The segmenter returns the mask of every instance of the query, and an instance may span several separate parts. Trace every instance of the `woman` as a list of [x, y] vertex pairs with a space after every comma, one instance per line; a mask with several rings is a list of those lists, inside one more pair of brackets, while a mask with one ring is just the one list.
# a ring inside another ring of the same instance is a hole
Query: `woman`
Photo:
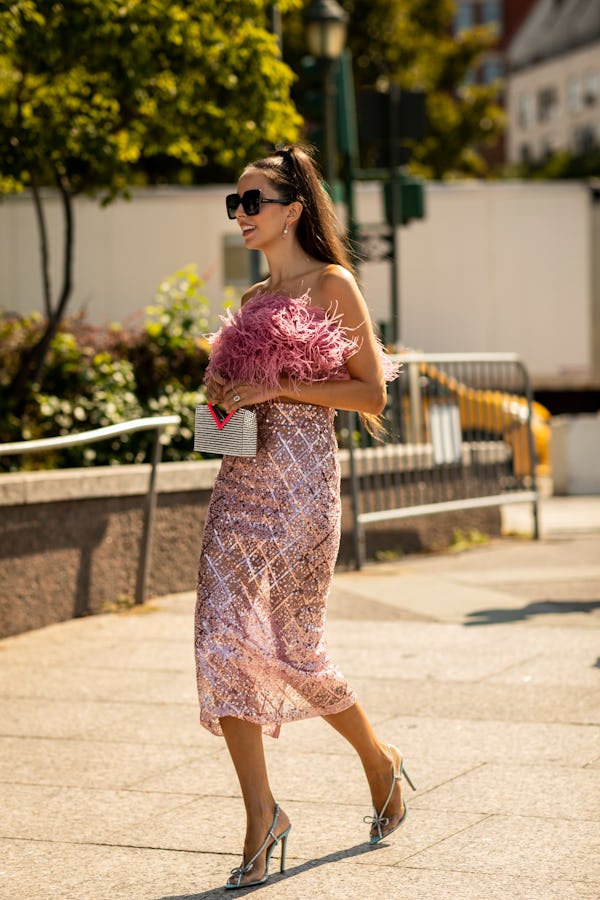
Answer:
[[237, 220], [247, 248], [264, 251], [270, 275], [244, 293], [239, 313], [228, 318], [214, 340], [206, 382], [208, 401], [230, 411], [240, 407], [254, 407], [258, 422], [257, 457], [225, 457], [216, 482], [207, 518], [200, 561], [196, 618], [196, 661], [202, 725], [225, 738], [240, 783], [247, 819], [242, 865], [232, 871], [226, 888], [239, 888], [266, 882], [271, 853], [281, 843], [281, 872], [285, 867], [285, 849], [291, 825], [288, 816], [276, 803], [269, 784], [262, 741], [263, 732], [277, 737], [281, 723], [320, 715], [351, 743], [361, 758], [372, 796], [375, 816], [369, 818], [371, 844], [384, 839], [400, 825], [406, 814], [399, 783], [404, 768], [399, 751], [378, 739], [348, 683], [328, 659], [324, 637], [325, 607], [339, 544], [340, 513], [339, 470], [333, 421], [336, 409], [355, 410], [374, 425], [386, 402], [384, 367], [394, 377], [372, 330], [367, 306], [355, 281], [344, 245], [338, 235], [335, 212], [308, 154], [300, 147], [288, 147], [249, 165], [239, 178], [238, 193], [226, 197], [228, 215]]

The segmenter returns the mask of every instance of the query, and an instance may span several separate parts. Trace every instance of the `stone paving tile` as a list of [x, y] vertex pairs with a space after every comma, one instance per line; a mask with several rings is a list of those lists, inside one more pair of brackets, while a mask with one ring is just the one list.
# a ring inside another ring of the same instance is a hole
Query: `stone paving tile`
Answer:
[[74, 645], [71, 641], [61, 642], [56, 641], [44, 648], [42, 658], [39, 647], [32, 647], [23, 642], [5, 651], [1, 656], [3, 664], [19, 666], [42, 666], [44, 670], [52, 668], [101, 670], [159, 670], [163, 672], [182, 671], [194, 673], [194, 653], [192, 639], [192, 624], [186, 641], [152, 639], [127, 645], [118, 633], [110, 633], [95, 641], [81, 641]]
[[[446, 647], [430, 649], [417, 655], [410, 649], [386, 646], [378, 649], [376, 666], [373, 665], [373, 651], [370, 647], [346, 649], [340, 648], [334, 654], [336, 662], [349, 680], [367, 673], [372, 677], [453, 681], [463, 681], [501, 680], [506, 668], [526, 667], [533, 663], [532, 656], [533, 650], [521, 649], [518, 644], [507, 639], [501, 644], [479, 646], [473, 641], [473, 646], [463, 645], [465, 657], [455, 650], [451, 657]], [[590, 686], [594, 683], [590, 678]]]
[[[219, 900], [224, 897], [223, 884], [229, 871], [238, 861], [236, 856], [124, 847], [0, 840], [1, 875], [0, 897], [15, 900], [26, 883], [28, 900], [184, 900]], [[361, 845], [353, 849], [290, 860], [285, 874], [280, 876], [275, 864], [271, 880], [261, 889], [261, 897], [275, 897], [279, 900], [302, 900], [317, 896], [327, 900], [375, 895], [413, 900], [579, 900], [597, 900], [600, 884], [528, 876], [520, 878], [505, 875], [374, 865], [353, 863], [376, 855]]]
[[377, 649], [377, 666], [373, 666], [372, 648], [376, 636], [365, 632], [361, 636], [355, 629], [356, 623], [348, 623], [353, 627], [341, 633], [337, 629], [329, 640], [330, 652], [344, 673], [351, 679], [367, 674], [372, 677], [449, 681], [489, 680], [494, 683], [518, 683], [533, 672], [537, 675], [536, 682], [543, 683], [580, 685], [595, 688], [600, 683], [600, 670], [596, 665], [598, 657], [598, 642], [594, 632], [574, 630], [554, 629], [544, 629], [543, 650], [538, 631], [523, 627], [507, 626], [491, 626], [489, 630], [459, 628], [449, 625], [426, 629], [433, 639], [435, 634], [452, 628], [452, 635], [439, 636], [438, 640], [429, 640], [421, 633], [418, 641], [412, 642], [416, 632], [400, 633], [386, 629], [386, 645]]
[[196, 756], [191, 748], [114, 743], [94, 743], [87, 741], [40, 739], [0, 738], [0, 782], [6, 782], [55, 786], [94, 787], [102, 788], [108, 785], [115, 789], [127, 788], [131, 783], [170, 769]]
[[600, 640], [595, 648], [586, 652], [582, 649], [579, 653], [566, 654], [565, 652], [545, 652], [497, 674], [492, 675], [488, 680], [492, 683], [516, 683], [525, 682], [540, 685], [559, 685], [567, 683], [571, 685], [578, 685], [600, 689], [600, 670], [596, 665]]
[[[430, 624], [407, 622], [386, 622], [385, 627], [386, 640], [385, 647], [391, 645], [410, 658], [410, 653], [417, 659], [432, 650], [445, 649], [451, 654], [461, 655], [464, 650], [507, 648], [505, 652], [509, 652], [511, 643], [517, 653], [525, 653], [531, 656], [539, 654], [541, 644], [544, 651], [568, 654], [591, 653], [598, 648], [598, 638], [595, 629], [558, 629], [541, 625], [534, 630], [519, 622], [501, 623], [478, 627], [471, 625], [438, 622]], [[382, 625], [377, 622], [347, 620], [333, 622], [328, 628], [328, 642], [331, 647], [348, 647], [360, 649], [366, 646], [377, 646], [381, 645]]]
[[545, 877], [551, 872], [553, 879], [600, 883], [600, 832], [597, 822], [580, 822], [513, 815], [509, 816], [490, 816], [472, 827], [412, 856], [405, 864], [415, 867], [474, 872], [522, 877]]
[[239, 796], [234, 797], [203, 796], [190, 802], [181, 810], [168, 811], [163, 814], [146, 818], [127, 828], [115, 829], [111, 837], [112, 843], [130, 846], [151, 847], [213, 854], [224, 853], [236, 858], [240, 857], [243, 845], [245, 821], [242, 802]]
[[52, 787], [36, 785], [0, 784], [0, 807], [2, 811], [2, 831], [13, 838], [84, 843], [109, 843], [111, 835], [115, 830], [130, 826], [168, 810], [182, 809], [191, 802], [189, 797], [175, 794], [162, 794], [146, 792], [118, 791], [107, 789], [86, 789], [75, 787]]
[[[310, 897], [320, 897], [324, 900], [334, 900], [373, 896], [399, 898], [403, 900], [508, 900], [597, 900], [598, 885], [561, 883], [552, 884], [545, 880], [490, 877], [468, 873], [417, 871], [404, 868], [381, 868], [366, 866], [354, 866], [339, 862], [326, 862], [322, 868], [313, 866], [312, 861], [291, 870], [276, 883], [269, 885], [261, 896], [277, 897], [278, 900], [306, 900]], [[166, 898], [160, 900], [208, 900], [217, 894], [201, 894]]]
[[199, 712], [197, 702], [182, 704], [172, 706], [165, 704], [158, 706], [130, 702], [126, 704], [127, 714], [114, 722], [98, 723], [96, 727], [90, 727], [82, 736], [85, 740], [99, 741], [132, 742], [155, 745], [168, 744], [196, 748], [199, 754], [218, 751], [221, 742], [199, 725]]
[[[354, 865], [393, 866], [410, 859], [414, 854], [479, 823], [484, 817], [479, 814], [467, 813], [442, 814], [410, 806], [405, 826], [395, 832], [393, 838], [374, 849], [368, 843], [369, 827], [362, 819], [370, 809], [365, 804], [302, 802], [279, 797], [292, 822], [292, 829], [288, 843], [288, 858], [290, 866], [297, 860], [325, 855], [350, 854]], [[180, 851], [198, 851], [211, 854], [222, 852], [241, 855], [243, 840], [242, 802], [236, 797], [213, 797], [200, 798], [183, 807], [164, 811], [134, 823], [126, 829], [116, 830], [111, 835], [112, 843], [167, 848]], [[218, 809], [224, 821], [215, 821], [214, 809]]]
[[[96, 846], [56, 842], [0, 840], [0, 899], [5, 900], [157, 900], [171, 896], [222, 897], [223, 872], [227, 872], [235, 864], [233, 858], [196, 853], [185, 853], [110, 846]], [[206, 888], [213, 889], [207, 894]]]
[[69, 620], [17, 635], [2, 639], [0, 654], [5, 655], [13, 650], [19, 651], [21, 646], [37, 648], [42, 655], [49, 647], [69, 644], [75, 647], [82, 641], [90, 645], [103, 642], [118, 635], [126, 644], [129, 639], [132, 646], [142, 635], [144, 640], [156, 640], [166, 643], [173, 642], [185, 642], [190, 633], [190, 623], [185, 616], [170, 613], [168, 609], [161, 609], [159, 604], [151, 600], [142, 606], [117, 614], [101, 614]]
[[[371, 799], [359, 759], [350, 750], [343, 754], [304, 752], [301, 757], [296, 751], [293, 762], [289, 753], [283, 751], [267, 755], [270, 778], [275, 795], [281, 803], [300, 797], [306, 802], [338, 802], [341, 796], [351, 803], [362, 804], [363, 815], [370, 814]], [[226, 752], [222, 752], [220, 757], [212, 756], [210, 784], [206, 784], [205, 774], [207, 762], [205, 755], [199, 754], [197, 759], [186, 762], [177, 767], [130, 785], [134, 789], [195, 795], [213, 794], [217, 796], [237, 797], [239, 790], [231, 762]], [[470, 770], [470, 766], [462, 761], [439, 758], [416, 760], [409, 770], [418, 788], [415, 794], [407, 787], [407, 796], [415, 797], [462, 775]]]
[[118, 729], [123, 721], [127, 721], [132, 707], [125, 704], [98, 703], [91, 701], [73, 702], [69, 700], [55, 701], [46, 699], [18, 698], [0, 698], [0, 734], [6, 736], [21, 736], [34, 738], [53, 737], [73, 738], [82, 736], [92, 728]]
[[517, 766], [506, 760], [505, 765], [483, 765], [433, 790], [420, 798], [421, 807], [485, 813], [500, 813], [563, 819], [600, 822], [600, 773], [590, 768], [575, 768], [547, 764], [543, 766]]
[[83, 668], [46, 668], [42, 666], [18, 665], [7, 664], [0, 667], [0, 693], [5, 696], [37, 698], [41, 699], [90, 700], [113, 702], [121, 700], [133, 702], [145, 700], [150, 703], [191, 703], [197, 700], [196, 688], [191, 672], [163, 672], [134, 670], [128, 671]]
[[[528, 601], [517, 594], [507, 595], [487, 587], [482, 587], [459, 582], [448, 578], [441, 579], [436, 575], [423, 572], [417, 574], [407, 570], [389, 575], [383, 571], [375, 573], [372, 569], [366, 569], [362, 572], [336, 576], [336, 583], [350, 594], [355, 593], [357, 597], [365, 595], [418, 614], [429, 614], [440, 621], [461, 623], [470, 611], [481, 606], [518, 609]], [[433, 597], [435, 602], [428, 604], [423, 598]], [[439, 597], [443, 597], [443, 610], [438, 609], [441, 605]]]
[[353, 679], [353, 686], [360, 700], [367, 709], [385, 711], [388, 717], [422, 715], [426, 717], [463, 718], [467, 715], [472, 719], [497, 720], [505, 718], [510, 721], [558, 722], [590, 724], [600, 724], [600, 692], [569, 685], [556, 685], [550, 692], [546, 686], [524, 683], [513, 685], [467, 682], [451, 682], [390, 679], [359, 678]]
[[379, 729], [402, 749], [406, 758], [415, 768], [421, 759], [435, 758], [440, 753], [445, 760], [460, 760], [464, 765], [486, 762], [505, 762], [509, 759], [513, 764], [565, 763], [580, 766], [588, 764], [598, 757], [600, 745], [600, 726], [499, 721], [492, 720], [482, 721], [467, 719], [397, 717], [379, 722]]

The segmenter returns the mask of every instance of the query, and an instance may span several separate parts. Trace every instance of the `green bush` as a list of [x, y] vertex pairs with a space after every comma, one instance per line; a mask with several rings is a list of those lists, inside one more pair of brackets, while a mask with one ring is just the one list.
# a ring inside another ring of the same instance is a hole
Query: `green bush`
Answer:
[[[191, 265], [177, 273], [160, 286], [154, 305], [146, 309], [146, 318], [141, 330], [126, 330], [118, 326], [97, 328], [80, 319], [67, 320], [52, 341], [40, 385], [32, 385], [27, 408], [18, 420], [6, 413], [0, 413], [0, 442], [52, 437], [86, 431], [144, 416], [176, 414], [181, 417], [180, 425], [166, 429], [162, 434], [163, 459], [173, 461], [200, 458], [193, 451], [194, 406], [205, 399], [203, 380], [208, 357], [208, 303], [201, 293], [201, 282]], [[138, 463], [148, 459], [153, 439], [153, 432], [140, 432], [85, 446], [69, 448], [59, 452], [0, 458], [2, 469], [41, 468]], [[41, 335], [44, 323], [40, 315], [33, 315], [23, 318], [7, 317], [0, 320], [0, 388], [6, 389], [18, 368], [20, 359]]]

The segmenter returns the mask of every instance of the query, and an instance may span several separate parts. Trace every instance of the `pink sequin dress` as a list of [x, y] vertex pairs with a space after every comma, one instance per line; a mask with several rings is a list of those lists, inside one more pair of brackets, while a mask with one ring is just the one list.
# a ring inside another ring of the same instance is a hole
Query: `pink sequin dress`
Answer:
[[[256, 405], [258, 429], [257, 457], [224, 457], [210, 501], [200, 558], [195, 626], [197, 680], [201, 723], [211, 732], [221, 736], [220, 717], [231, 716], [261, 725], [264, 732], [277, 738], [282, 723], [339, 712], [351, 706], [357, 698], [328, 656], [324, 632], [327, 601], [340, 538], [340, 478], [333, 409], [314, 405], [276, 402]], [[282, 375], [300, 380], [348, 377], [344, 363], [356, 350], [356, 343], [339, 326], [337, 319], [310, 305], [308, 299], [257, 295], [234, 316], [229, 316], [214, 339], [209, 372], [217, 370], [228, 379], [276, 384]]]

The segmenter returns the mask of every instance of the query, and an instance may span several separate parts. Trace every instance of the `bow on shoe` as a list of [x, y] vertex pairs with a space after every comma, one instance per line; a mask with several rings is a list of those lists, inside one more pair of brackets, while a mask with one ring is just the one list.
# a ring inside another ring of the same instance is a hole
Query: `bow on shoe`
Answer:
[[254, 861], [252, 860], [248, 864], [236, 867], [231, 870], [229, 879], [228, 880], [233, 886], [237, 887], [241, 886], [241, 881], [244, 875], [245, 875], [251, 871], [254, 865]]
[[372, 816], [366, 816], [363, 818], [363, 822], [377, 828], [378, 836], [379, 840], [383, 839], [382, 827], [389, 825], [390, 821], [388, 817], [376, 814]]

